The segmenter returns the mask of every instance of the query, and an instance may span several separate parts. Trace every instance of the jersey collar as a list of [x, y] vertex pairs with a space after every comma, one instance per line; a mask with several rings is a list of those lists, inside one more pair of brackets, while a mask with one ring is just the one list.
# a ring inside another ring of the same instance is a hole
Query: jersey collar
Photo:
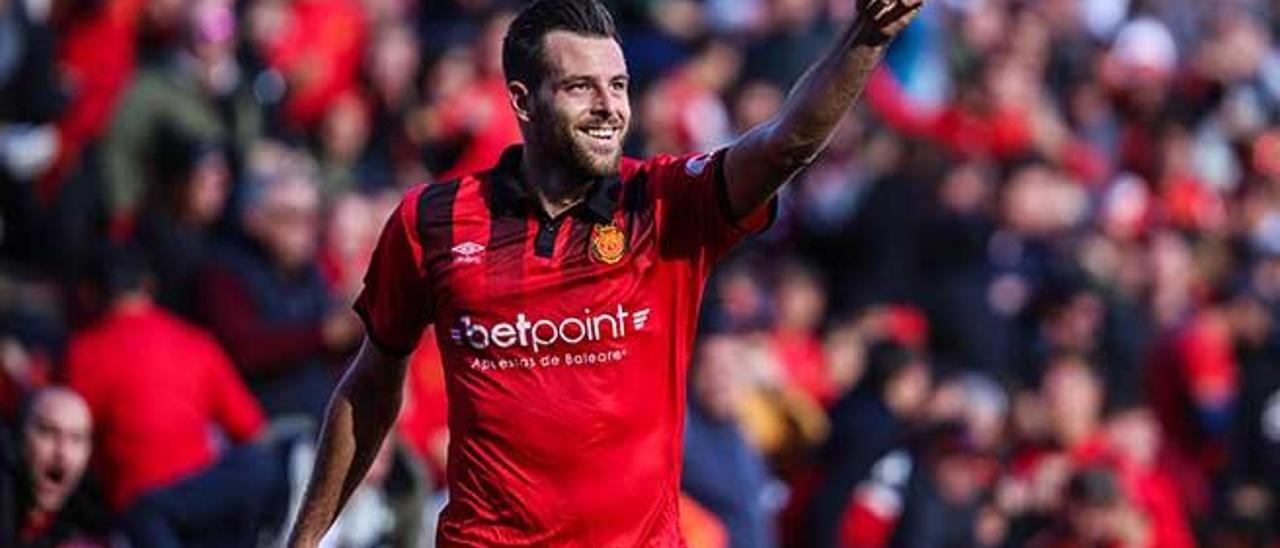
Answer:
[[[545, 216], [535, 197], [527, 191], [520, 177], [520, 171], [523, 149], [522, 145], [513, 145], [503, 152], [498, 163], [489, 173], [490, 185], [490, 197], [493, 211], [498, 215], [522, 216], [531, 210], [539, 215]], [[621, 188], [621, 179], [617, 175], [594, 179], [584, 201], [571, 209], [569, 213], [600, 223], [606, 223], [612, 220], [614, 212], [618, 205]]]

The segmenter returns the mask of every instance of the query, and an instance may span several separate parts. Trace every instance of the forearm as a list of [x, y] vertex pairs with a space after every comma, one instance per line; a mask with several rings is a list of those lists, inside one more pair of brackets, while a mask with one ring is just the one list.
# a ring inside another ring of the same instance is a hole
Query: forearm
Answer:
[[336, 389], [320, 439], [316, 463], [290, 541], [290, 547], [307, 547], [317, 545], [351, 495], [362, 480], [396, 418], [400, 409], [405, 368], [404, 360], [382, 356], [367, 340], [355, 361]]
[[786, 170], [794, 170], [811, 162], [826, 145], [837, 126], [858, 98], [887, 47], [887, 41], [867, 29], [865, 25], [855, 24], [847, 28], [835, 46], [796, 83], [773, 123], [766, 126], [768, 141]]
[[892, 38], [910, 23], [923, 6], [923, 0], [860, 0], [857, 20], [847, 28], [830, 51], [804, 74], [793, 88], [778, 113], [769, 121], [751, 130], [729, 149], [724, 170], [728, 187], [729, 215], [735, 220], [747, 216], [771, 197], [777, 189], [798, 171], [814, 161], [827, 144], [839, 124], [862, 92]]

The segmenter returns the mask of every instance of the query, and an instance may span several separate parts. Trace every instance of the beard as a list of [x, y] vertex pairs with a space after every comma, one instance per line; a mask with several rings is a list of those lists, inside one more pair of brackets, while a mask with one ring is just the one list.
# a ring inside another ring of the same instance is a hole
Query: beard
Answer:
[[594, 149], [593, 139], [577, 130], [578, 123], [563, 116], [553, 115], [536, 125], [540, 140], [551, 157], [557, 164], [564, 167], [571, 173], [583, 179], [592, 179], [618, 175], [622, 151], [621, 143], [625, 140], [627, 128], [624, 124], [617, 139], [618, 146], [611, 151], [604, 154]]

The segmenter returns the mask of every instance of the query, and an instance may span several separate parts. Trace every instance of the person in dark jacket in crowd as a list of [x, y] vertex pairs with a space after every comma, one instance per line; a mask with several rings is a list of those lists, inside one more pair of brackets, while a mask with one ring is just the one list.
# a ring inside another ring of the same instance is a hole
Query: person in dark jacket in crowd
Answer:
[[863, 379], [835, 405], [831, 413], [832, 435], [825, 452], [826, 477], [811, 503], [807, 516], [806, 545], [822, 547], [836, 546], [840, 520], [849, 502], [849, 495], [858, 484], [869, 476], [873, 464], [887, 452], [900, 446], [909, 432], [913, 418], [920, 412], [930, 392], [931, 376], [928, 365], [920, 356], [892, 342], [878, 342], [868, 350], [868, 368]]
[[148, 189], [134, 234], [140, 249], [146, 254], [156, 282], [155, 297], [160, 304], [186, 318], [194, 318], [195, 284], [199, 271], [209, 259], [214, 238], [214, 227], [221, 219], [231, 188], [231, 175], [228, 155], [220, 143], [186, 134], [176, 128], [162, 127], [152, 144], [150, 155], [158, 184]]
[[717, 516], [724, 524], [729, 537], [729, 545], [735, 548], [777, 546], [777, 536], [774, 530], [774, 517], [781, 504], [779, 487], [771, 475], [761, 454], [747, 442], [735, 421], [734, 413], [743, 395], [742, 373], [736, 370], [742, 361], [742, 342], [729, 335], [713, 335], [699, 342], [692, 371], [685, 431], [685, 449], [681, 482], [682, 490]]
[[336, 378], [333, 357], [352, 348], [362, 333], [356, 316], [333, 301], [314, 260], [320, 209], [320, 195], [313, 177], [300, 168], [290, 167], [265, 179], [249, 183], [243, 220], [247, 238], [229, 241], [214, 251], [213, 260], [202, 276], [197, 303], [201, 318], [223, 343], [269, 418], [293, 414], [310, 416], [319, 425]]

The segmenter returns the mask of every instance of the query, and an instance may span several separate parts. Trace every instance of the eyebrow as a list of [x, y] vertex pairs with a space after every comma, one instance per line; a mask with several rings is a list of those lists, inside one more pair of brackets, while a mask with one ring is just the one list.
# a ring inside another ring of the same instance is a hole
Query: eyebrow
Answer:
[[[587, 74], [572, 74], [554, 80], [559, 84], [564, 84], [595, 80], [594, 76]], [[629, 81], [630, 77], [629, 74], [622, 73], [624, 74], [617, 74], [607, 78], [609, 82], [621, 80]]]

